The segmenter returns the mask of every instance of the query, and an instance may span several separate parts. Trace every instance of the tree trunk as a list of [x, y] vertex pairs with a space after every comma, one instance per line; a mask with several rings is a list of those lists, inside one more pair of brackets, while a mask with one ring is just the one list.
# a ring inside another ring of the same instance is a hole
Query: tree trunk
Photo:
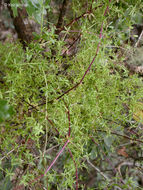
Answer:
[[10, 12], [11, 18], [12, 16], [14, 26], [16, 31], [18, 35], [18, 37], [22, 43], [24, 47], [28, 44], [33, 40], [33, 36], [32, 32], [34, 32], [34, 30], [28, 19], [28, 15], [26, 11], [25, 7], [19, 8], [17, 9], [18, 15], [19, 16], [14, 17], [13, 12], [10, 5], [10, 0], [6, 0], [5, 2], [7, 3], [8, 8]]

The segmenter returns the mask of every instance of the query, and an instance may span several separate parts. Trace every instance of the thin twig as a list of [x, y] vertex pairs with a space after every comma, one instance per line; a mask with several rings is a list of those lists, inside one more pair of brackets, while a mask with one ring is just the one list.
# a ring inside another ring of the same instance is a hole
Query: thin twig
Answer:
[[[106, 160], [111, 166], [114, 172], [115, 175], [117, 172], [116, 168], [113, 166], [112, 161], [109, 161], [111, 160], [107, 157], [102, 149], [100, 149], [102, 152]], [[92, 140], [96, 145], [97, 146], [99, 146], [99, 144], [95, 141], [93, 137], [90, 137]]]
[[52, 167], [56, 162], [59, 157], [62, 153], [70, 141], [69, 138], [64, 145], [55, 158], [50, 165], [45, 171], [44, 174], [41, 175], [37, 177], [33, 180], [29, 183], [31, 184], [45, 176]]
[[64, 100], [65, 107], [66, 105], [67, 113], [68, 117], [69, 125], [68, 137], [70, 137], [71, 133], [71, 128], [70, 115], [69, 107], [67, 105], [65, 101]]
[[[47, 103], [48, 101], [47, 100], [47, 96], [46, 94], [46, 99], [45, 112], [45, 120], [46, 130], [45, 139], [45, 143], [43, 153], [43, 157], [44, 157], [47, 145], [48, 137], [48, 131], [47, 118], [48, 116], [47, 111], [48, 107]], [[46, 75], [44, 70], [42, 66], [42, 68], [43, 74], [45, 82], [46, 88], [47, 90], [48, 86]]]
[[59, 34], [60, 31], [58, 29], [63, 25], [64, 17], [66, 13], [67, 8], [69, 1], [67, 0], [63, 0], [62, 7], [61, 7], [58, 21], [56, 28], [57, 28], [56, 33], [57, 34]]
[[108, 178], [104, 173], [100, 171], [100, 169], [96, 167], [87, 159], [87, 161], [90, 165], [91, 166], [99, 173], [100, 173], [100, 175], [104, 177], [105, 180], [111, 181], [112, 180]]
[[[124, 138], [126, 138], [130, 140], [135, 141], [142, 143], [143, 143], [143, 141], [138, 139], [134, 139], [126, 135], [123, 135], [116, 132], [111, 131], [110, 133], [115, 135], [120, 136]], [[107, 133], [107, 131], [103, 130], [97, 130], [95, 131], [103, 132]]]
[[57, 133], [59, 136], [59, 131], [57, 129], [54, 125], [52, 121], [48, 118], [48, 114], [46, 118], [47, 119], [49, 123], [50, 123]]
[[76, 169], [76, 190], [78, 190], [78, 176], [77, 165], [73, 157], [71, 150], [68, 148], [68, 150], [73, 161]]
[[[24, 99], [21, 100], [23, 101], [29, 105], [29, 106], [37, 111], [39, 110], [36, 108], [37, 107], [28, 102]], [[30, 109], [29, 108], [29, 110], [30, 110]]]
[[[56, 100], [58, 100], [62, 98], [63, 96], [67, 94], [74, 89], [75, 89], [81, 84], [82, 84], [83, 81], [85, 77], [89, 71], [95, 60], [98, 54], [100, 45], [101, 45], [102, 34], [103, 30], [103, 21], [100, 29], [99, 40], [99, 41], [97, 45], [96, 51], [95, 55], [92, 60], [84, 74], [80, 81], [75, 85], [71, 88], [64, 92], [63, 94], [56, 98]], [[105, 16], [108, 11], [109, 7], [108, 5], [105, 10], [104, 15]], [[112, 0], [109, 0], [109, 4], [111, 1]]]
[[117, 168], [120, 175], [122, 176], [121, 171], [121, 167], [125, 165], [137, 167], [141, 167], [140, 166], [139, 164], [135, 164], [135, 162], [128, 162], [124, 161], [122, 162], [119, 164], [118, 164]]
[[[101, 45], [102, 34], [103, 30], [103, 21], [100, 29], [99, 40], [99, 41], [97, 45], [96, 51], [95, 55], [92, 60], [84, 74], [80, 81], [71, 88], [66, 91], [55, 99], [53, 100], [51, 100], [47, 103], [52, 103], [56, 100], [58, 100], [62, 98], [62, 97], [70, 92], [74, 89], [75, 89], [81, 84], [82, 84], [83, 81], [85, 77], [89, 71], [95, 60], [98, 54], [100, 45]], [[69, 26], [72, 22], [74, 22], [80, 18], [86, 15], [87, 13], [87, 12], [85, 13], [79, 17], [78, 17], [72, 21], [70, 24], [69, 22]], [[104, 16], [107, 14], [109, 7], [110, 6], [107, 6], [105, 12], [104, 11]], [[36, 106], [40, 106], [45, 104], [45, 102], [42, 103]], [[102, 6], [102, 5], [99, 6], [95, 8], [96, 9]], [[111, 3], [111, 0], [109, 0], [109, 3]]]
[[23, 145], [18, 145], [20, 146], [16, 147], [10, 151], [4, 156], [3, 156], [0, 160], [1, 161], [4, 159], [14, 151], [16, 150], [21, 146]]
[[[56, 145], [46, 150], [45, 153], [46, 154], [50, 152], [54, 149], [58, 147], [60, 145]], [[40, 156], [39, 156], [38, 156], [33, 159], [35, 160], [40, 158]]]
[[64, 56], [68, 50], [69, 52], [70, 50], [75, 43], [80, 39], [81, 35], [81, 33], [80, 33], [70, 46], [60, 55]]
[[136, 47], [134, 48], [138, 47], [140, 41], [143, 35], [143, 29], [134, 47]]
[[66, 146], [67, 146], [70, 141], [69, 138], [64, 145], [55, 158], [50, 165], [46, 170], [44, 173], [45, 176], [47, 173], [55, 163], [64, 150]]
[[81, 15], [77, 17], [74, 19], [64, 27], [63, 28], [59, 30], [59, 33], [64, 30], [66, 30], [64, 29], [70, 26], [76, 22], [83, 17], [84, 17], [92, 13], [93, 11], [94, 10], [95, 10], [103, 6], [103, 4], [100, 5], [91, 10], [85, 12]]

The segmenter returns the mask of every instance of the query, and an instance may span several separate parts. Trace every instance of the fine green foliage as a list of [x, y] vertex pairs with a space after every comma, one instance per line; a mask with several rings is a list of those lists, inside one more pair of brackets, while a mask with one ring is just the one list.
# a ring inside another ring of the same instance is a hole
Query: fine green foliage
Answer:
[[13, 115], [14, 111], [12, 107], [7, 104], [7, 101], [3, 100], [0, 100], [0, 122], [1, 122], [7, 119], [11, 119], [9, 118]]
[[[1, 173], [0, 178], [3, 182], [0, 186], [1, 189], [10, 189], [18, 170], [25, 171], [20, 173], [19, 183], [37, 190], [40, 183], [35, 178], [43, 174], [52, 161], [69, 138], [69, 143], [51, 169], [42, 179], [43, 187], [50, 189], [75, 189], [76, 174], [76, 166], [79, 171], [79, 181], [87, 179], [82, 170], [91, 171], [87, 166], [87, 160], [96, 160], [96, 166], [100, 165], [100, 161], [106, 156], [110, 156], [115, 152], [122, 139], [123, 143], [125, 139], [112, 133], [123, 135], [128, 127], [135, 128], [139, 125], [140, 121], [136, 121], [132, 122], [136, 105], [141, 101], [143, 90], [142, 80], [136, 75], [130, 75], [124, 66], [117, 65], [117, 56], [115, 52], [111, 47], [113, 43], [119, 47], [127, 37], [122, 35], [117, 36], [117, 32], [123, 30], [120, 26], [123, 22], [125, 7], [119, 2], [119, 6], [113, 3], [109, 4], [109, 1], [103, 1], [105, 5], [96, 10], [96, 16], [86, 17], [81, 21], [81, 28], [82, 34], [77, 54], [72, 58], [60, 55], [64, 45], [64, 40], [58, 40], [52, 29], [47, 32], [45, 28], [41, 29], [42, 37], [47, 40], [49, 51], [45, 52], [43, 47], [38, 43], [31, 43], [24, 51], [20, 43], [10, 44], [8, 43], [4, 44], [0, 43], [0, 67], [3, 74], [2, 78], [3, 82], [0, 86], [0, 97], [7, 101], [0, 101], [0, 121], [1, 119], [1, 111], [9, 102], [15, 110], [13, 117], [4, 123], [0, 124], [0, 157], [1, 163], [0, 167]], [[119, 176], [109, 179], [103, 180], [103, 176], [98, 173], [97, 176], [98, 181], [95, 182], [97, 189], [118, 187], [121, 189], [128, 189], [133, 186], [136, 190], [138, 185], [130, 178], [126, 178], [124, 184], [119, 184]], [[96, 49], [100, 40], [98, 36], [103, 22], [103, 31], [100, 45], [100, 49], [94, 63], [80, 85], [59, 99], [57, 98], [80, 81], [96, 53]], [[130, 22], [126, 22], [122, 25], [126, 28], [129, 23], [130, 27], [133, 23], [132, 15], [137, 11], [131, 6], [128, 7], [128, 19]], [[102, 17], [108, 4], [111, 12], [107, 17]], [[4, 114], [3, 118], [9, 118], [8, 113], [11, 114], [11, 107], [8, 107], [8, 112]], [[57, 53], [54, 57], [52, 54], [52, 49]], [[136, 137], [131, 135], [130, 138], [136, 141]], [[80, 183], [79, 186], [84, 189], [84, 184]], [[73, 12], [77, 4], [73, 0], [74, 7]], [[69, 128], [71, 128], [71, 134], [68, 136]], [[103, 171], [106, 167], [107, 163], [103, 165]], [[65, 71], [63, 65], [68, 65]], [[82, 2], [77, 6], [83, 7]], [[120, 24], [116, 25], [117, 18]], [[94, 140], [98, 145], [97, 147], [93, 141]], [[93, 7], [98, 6], [93, 3]]]

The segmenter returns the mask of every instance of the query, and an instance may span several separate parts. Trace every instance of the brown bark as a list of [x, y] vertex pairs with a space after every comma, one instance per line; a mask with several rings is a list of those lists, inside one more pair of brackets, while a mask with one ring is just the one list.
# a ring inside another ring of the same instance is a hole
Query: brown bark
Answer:
[[63, 24], [65, 13], [66, 15], [66, 12], [69, 2], [68, 0], [63, 0], [62, 7], [61, 6], [59, 17], [58, 22], [56, 26], [57, 29], [56, 34], [59, 34], [60, 30], [59, 32], [60, 27], [61, 29]]
[[26, 44], [28, 44], [33, 40], [33, 36], [32, 32], [34, 32], [34, 30], [28, 19], [28, 15], [26, 11], [25, 7], [19, 8], [17, 9], [18, 15], [19, 16], [14, 17], [13, 12], [10, 5], [10, 0], [7, 0], [6, 2], [9, 10], [10, 12], [10, 14], [13, 20], [13, 23], [15, 27], [15, 29], [18, 35], [18, 37], [24, 46], [25, 48]]
[[130, 74], [140, 74], [138, 75], [143, 76], [143, 66], [136, 66], [126, 63], [124, 64], [126, 67], [130, 72]]

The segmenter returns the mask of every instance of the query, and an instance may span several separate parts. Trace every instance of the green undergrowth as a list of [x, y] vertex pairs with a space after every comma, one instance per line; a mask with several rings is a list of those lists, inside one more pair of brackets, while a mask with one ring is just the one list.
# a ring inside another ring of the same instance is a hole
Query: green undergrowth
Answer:
[[[92, 138], [103, 147], [106, 155], [109, 155], [120, 142], [120, 137], [111, 135], [112, 131], [123, 134], [127, 123], [131, 128], [134, 109], [134, 105], [139, 101], [143, 94], [142, 81], [135, 75], [130, 76], [128, 72], [124, 67], [116, 69], [113, 73], [114, 67], [113, 61], [109, 59], [104, 51], [100, 52], [88, 74], [81, 85], [58, 100], [55, 99], [65, 91], [70, 88], [80, 80], [89, 64], [93, 56], [94, 48], [90, 48], [89, 52], [85, 51], [84, 47], [73, 60], [65, 59], [64, 60], [46, 59], [42, 58], [40, 50], [35, 57], [35, 52], [28, 48], [25, 52], [19, 43], [16, 44], [0, 44], [0, 54], [1, 60], [0, 65], [3, 83], [0, 84], [0, 98], [7, 100], [10, 105], [15, 109], [15, 114], [12, 119], [1, 124], [0, 142], [1, 157], [5, 156], [1, 161], [1, 171], [4, 171], [8, 179], [12, 179], [15, 169], [18, 168], [22, 169], [27, 166], [26, 172], [22, 175], [20, 180], [22, 184], [28, 185], [30, 180], [43, 173], [54, 157], [56, 152], [58, 152], [66, 141], [69, 128], [69, 123], [66, 104], [70, 113], [71, 133], [70, 142], [68, 146], [79, 169], [86, 167], [85, 160], [95, 158], [98, 153], [97, 148], [92, 141]], [[55, 170], [51, 170], [47, 175], [50, 190], [50, 184], [59, 184], [59, 189], [62, 187], [72, 187], [75, 180], [75, 165], [66, 148], [65, 151], [54, 166]], [[63, 61], [69, 64], [69, 68], [61, 74], [57, 73], [62, 67]], [[49, 154], [45, 152], [43, 157], [43, 151], [57, 145], [59, 146]], [[7, 160], [9, 160], [8, 166], [4, 166]], [[28, 53], [33, 58], [29, 61]], [[47, 119], [52, 121], [53, 125], [50, 124]], [[60, 168], [61, 174], [57, 173]], [[1, 177], [5, 183], [5, 178]], [[8, 185], [11, 180], [7, 180]], [[13, 151], [9, 154], [12, 149]]]
[[[139, 150], [142, 150], [141, 140], [142, 132], [136, 135], [128, 132], [133, 128], [139, 131], [139, 127], [142, 122], [142, 118], [134, 120], [137, 106], [142, 100], [143, 88], [142, 79], [137, 75], [131, 75], [122, 64], [124, 59], [120, 51], [114, 50], [113, 45], [119, 49], [123, 47], [128, 49], [128, 45], [123, 44], [129, 37], [131, 27], [134, 23], [132, 17], [134, 16], [141, 1], [131, 3], [119, 2], [117, 1], [110, 4], [110, 1], [99, 1], [97, 5], [92, 1], [94, 8], [100, 4], [100, 8], [94, 9], [92, 14], [84, 17], [79, 21], [78, 26], [81, 31], [80, 42], [77, 49], [77, 53], [73, 56], [62, 56], [61, 53], [65, 46], [64, 40], [58, 40], [53, 28], [48, 33], [41, 23], [41, 38], [47, 41], [48, 48], [43, 48], [41, 44], [37, 43], [31, 43], [24, 51], [20, 43], [0, 43], [0, 102], [3, 102], [13, 110], [13, 116], [4, 118], [0, 125], [0, 189], [7, 190], [11, 189], [16, 184], [23, 185], [28, 189], [38, 190], [45, 189], [51, 190], [56, 189], [60, 190], [77, 189], [76, 182], [77, 182], [76, 169], [78, 170], [78, 185], [82, 190], [86, 189], [85, 185], [88, 180], [88, 174], [92, 175], [92, 171], [89, 161], [103, 170], [95, 173], [96, 179], [94, 185], [98, 189], [113, 189], [113, 187], [120, 189], [136, 189], [139, 184], [130, 177], [126, 176], [123, 184], [119, 172], [113, 175], [108, 174], [112, 169], [112, 163], [116, 168], [117, 160], [117, 150], [122, 142], [124, 144], [133, 142]], [[68, 140], [69, 143], [48, 172], [45, 171]], [[83, 7], [83, 4], [76, 1], [72, 1], [76, 4], [73, 8], [75, 16], [77, 8]], [[100, 41], [98, 54], [89, 71], [87, 70], [95, 55]], [[69, 89], [80, 82], [86, 71], [88, 71], [83, 80], [77, 87], [65, 93]], [[108, 4], [110, 11], [107, 17], [103, 16]], [[109, 157], [109, 163], [106, 162], [105, 157]], [[68, 33], [68, 28], [65, 33], [63, 39]], [[102, 37], [99, 36], [102, 30]], [[79, 14], [83, 9], [79, 10]], [[46, 172], [45, 176], [42, 175]]]

